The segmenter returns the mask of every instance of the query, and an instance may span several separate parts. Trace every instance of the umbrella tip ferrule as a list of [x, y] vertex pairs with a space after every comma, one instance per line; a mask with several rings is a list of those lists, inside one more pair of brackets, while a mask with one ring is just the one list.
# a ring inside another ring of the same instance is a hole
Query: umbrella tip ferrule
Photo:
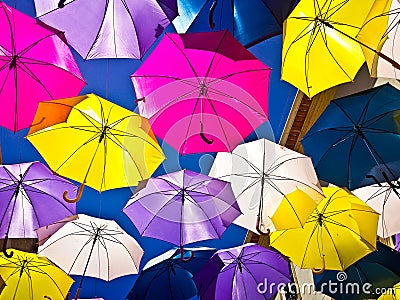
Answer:
[[10, 63], [9, 67], [10, 71], [11, 69], [15, 69], [17, 67], [17, 63], [18, 55], [13, 55], [11, 60]]

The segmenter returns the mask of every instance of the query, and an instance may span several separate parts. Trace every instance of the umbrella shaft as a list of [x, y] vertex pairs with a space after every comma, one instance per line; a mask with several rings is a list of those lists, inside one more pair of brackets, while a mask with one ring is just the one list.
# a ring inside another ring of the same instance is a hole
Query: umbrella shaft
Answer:
[[94, 237], [90, 252], [84, 269], [80, 282], [78, 289], [80, 289], [82, 286], [85, 275], [86, 272], [88, 267], [93, 250], [99, 235], [99, 229], [97, 229], [97, 231]]

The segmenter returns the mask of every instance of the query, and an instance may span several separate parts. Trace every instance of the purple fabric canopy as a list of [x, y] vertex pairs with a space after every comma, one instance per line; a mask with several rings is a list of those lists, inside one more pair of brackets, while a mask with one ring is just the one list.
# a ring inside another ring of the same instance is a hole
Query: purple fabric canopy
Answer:
[[140, 59], [147, 51], [170, 23], [178, 14], [176, 0], [117, 0], [113, 1], [103, 0], [45, 0], [35, 0], [36, 14], [41, 21], [64, 32], [68, 42], [85, 59], [110, 58], [135, 58]]
[[71, 215], [75, 214], [77, 205], [64, 202], [62, 195], [65, 190], [75, 196], [78, 188], [68, 181], [54, 174], [45, 166], [39, 162], [26, 163], [0, 166], [0, 238], [10, 237], [11, 238], [36, 238], [37, 236], [35, 229], [45, 226]]
[[212, 257], [194, 277], [201, 299], [233, 300], [246, 299], [256, 300], [257, 299], [270, 299], [277, 293], [279, 284], [288, 284], [290, 281], [290, 275], [289, 262], [283, 258], [283, 256], [276, 252], [265, 248], [256, 244], [246, 244], [236, 247], [217, 251]]
[[198, 241], [219, 238], [227, 228], [241, 213], [231, 188], [230, 183], [188, 170], [183, 170], [178, 172], [168, 174], [142, 181], [138, 186], [134, 194], [123, 210], [134, 224], [142, 236], [152, 237], [181, 246]]

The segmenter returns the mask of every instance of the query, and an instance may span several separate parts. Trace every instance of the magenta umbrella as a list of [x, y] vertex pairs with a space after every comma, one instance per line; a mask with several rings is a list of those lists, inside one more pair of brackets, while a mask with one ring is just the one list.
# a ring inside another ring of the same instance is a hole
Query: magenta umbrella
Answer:
[[70, 50], [63, 40], [63, 34], [12, 8], [1, 2], [0, 3], [0, 98], [2, 108], [0, 112], [0, 125], [5, 127], [15, 132], [30, 126], [37, 108], [38, 102], [52, 99], [76, 96], [84, 86], [85, 82]]
[[261, 62], [245, 48], [227, 31], [181, 34], [165, 34], [157, 47], [131, 77], [137, 95], [140, 114], [148, 118], [156, 135], [178, 150], [180, 154], [223, 151], [231, 151], [256, 128], [267, 120], [267, 103], [270, 68]]
[[241, 213], [233, 193], [230, 183], [188, 170], [182, 170], [177, 172], [167, 174], [140, 182], [133, 195], [126, 205], [123, 211], [132, 221], [141, 235], [167, 241], [179, 246], [183, 260], [184, 245], [199, 241], [220, 238], [226, 229]]

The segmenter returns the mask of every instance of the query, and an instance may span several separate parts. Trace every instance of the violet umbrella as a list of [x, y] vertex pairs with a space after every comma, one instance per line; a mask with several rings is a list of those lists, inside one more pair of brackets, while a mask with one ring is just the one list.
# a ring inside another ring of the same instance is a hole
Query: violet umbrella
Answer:
[[46, 166], [39, 162], [32, 162], [18, 164], [0, 166], [0, 238], [4, 238], [3, 249], [4, 254], [8, 257], [12, 257], [12, 251], [10, 254], [6, 253], [7, 242], [8, 238], [36, 238], [37, 236], [35, 229], [51, 224], [75, 213], [77, 205], [64, 202], [62, 195], [65, 189], [74, 195], [77, 193], [77, 187], [65, 179], [53, 174]]
[[112, 1], [104, 0], [94, 0], [90, 1], [84, 0], [35, 0], [36, 14], [39, 19], [47, 24], [63, 31], [69, 44], [85, 59], [112, 58], [130, 58], [141, 59], [164, 30], [178, 14], [176, 0], [116, 0]]
[[148, 118], [151, 124], [155, 134], [182, 154], [205, 152], [231, 151], [259, 126], [267, 120], [267, 103], [270, 68], [260, 61], [237, 41], [228, 31], [179, 34], [165, 34], [159, 44], [135, 73], [131, 76], [138, 100], [139, 113]]
[[186, 260], [183, 256], [184, 250], [183, 245], [204, 240], [220, 238], [226, 229], [241, 213], [233, 193], [230, 183], [188, 170], [182, 170], [177, 172], [167, 174], [140, 182], [131, 198], [126, 205], [123, 211], [131, 220], [141, 235], [166, 241], [179, 246], [182, 260]]
[[0, 112], [0, 125], [15, 132], [30, 126], [32, 121], [39, 101], [76, 96], [84, 86], [85, 82], [70, 50], [63, 40], [63, 34], [12, 8], [0, 2], [0, 99], [2, 108]]
[[278, 288], [288, 284], [290, 281], [290, 269], [289, 262], [283, 256], [276, 252], [256, 244], [251, 243], [228, 249], [223, 249], [216, 252], [212, 257], [194, 277], [194, 280], [196, 284], [201, 298], [209, 300], [216, 299], [220, 300], [259, 299], [272, 299], [274, 295], [278, 292]]

